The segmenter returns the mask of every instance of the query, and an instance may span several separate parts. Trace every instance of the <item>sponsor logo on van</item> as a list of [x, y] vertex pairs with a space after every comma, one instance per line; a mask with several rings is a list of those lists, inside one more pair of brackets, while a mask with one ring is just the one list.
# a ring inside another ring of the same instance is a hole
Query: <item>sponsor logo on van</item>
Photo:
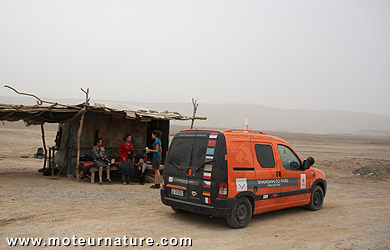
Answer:
[[249, 183], [250, 188], [249, 186], [250, 189], [254, 187], [254, 186], [258, 186], [258, 188], [266, 188], [281, 187], [294, 186], [298, 186], [298, 179], [296, 178], [281, 178], [277, 179], [262, 179], [251, 181], [250, 185]]
[[248, 190], [247, 179], [245, 178], [237, 178], [236, 180], [236, 184], [237, 190], [238, 192], [242, 191], [246, 191]]
[[300, 188], [303, 189], [307, 188], [306, 187], [306, 174], [302, 174], [300, 175], [301, 177], [301, 184]]

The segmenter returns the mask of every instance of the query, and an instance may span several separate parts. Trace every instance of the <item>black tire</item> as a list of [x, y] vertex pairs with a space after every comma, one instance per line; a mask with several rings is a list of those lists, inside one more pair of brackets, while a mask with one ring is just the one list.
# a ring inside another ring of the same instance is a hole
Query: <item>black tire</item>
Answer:
[[251, 219], [252, 215], [252, 206], [250, 201], [246, 197], [242, 197], [237, 199], [232, 208], [231, 213], [226, 219], [228, 225], [233, 228], [237, 229], [246, 227], [249, 223]]
[[313, 188], [313, 190], [312, 191], [309, 205], [307, 206], [309, 210], [315, 211], [320, 210], [322, 207], [324, 199], [324, 193], [321, 187], [317, 185]]
[[180, 214], [188, 212], [187, 211], [173, 207], [172, 208], [172, 209], [175, 213]]

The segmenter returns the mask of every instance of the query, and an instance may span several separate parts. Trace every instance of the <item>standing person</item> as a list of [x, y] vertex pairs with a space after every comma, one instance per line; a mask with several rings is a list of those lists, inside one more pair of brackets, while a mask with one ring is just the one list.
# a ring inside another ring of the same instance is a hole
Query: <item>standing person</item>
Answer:
[[162, 151], [161, 140], [160, 141], [161, 135], [161, 131], [155, 129], [152, 133], [152, 137], [155, 141], [153, 144], [153, 149], [146, 148], [146, 152], [149, 153], [149, 152], [153, 152], [152, 168], [155, 170], [155, 184], [150, 187], [150, 188], [154, 188], [159, 189], [160, 187], [160, 173], [159, 169], [162, 159], [161, 155]]
[[56, 148], [60, 148], [61, 144], [62, 134], [62, 126], [61, 128], [60, 126], [59, 131], [57, 131], [56, 137], [54, 141], [56, 145], [55, 146]]
[[130, 134], [126, 134], [124, 138], [123, 137], [124, 142], [120, 145], [119, 152], [120, 158], [119, 169], [118, 173], [122, 175], [122, 180], [124, 185], [125, 185], [130, 182], [127, 180], [130, 175], [133, 175], [134, 153], [134, 148], [133, 144], [130, 139], [132, 139]]
[[102, 184], [102, 180], [103, 168], [106, 167], [106, 172], [107, 176], [106, 181], [111, 182], [110, 175], [110, 169], [106, 162], [101, 161], [100, 154], [100, 148], [102, 147], [103, 143], [101, 138], [98, 138], [95, 143], [95, 145], [92, 149], [93, 163], [94, 161], [95, 166], [99, 168], [99, 182], [100, 186]]

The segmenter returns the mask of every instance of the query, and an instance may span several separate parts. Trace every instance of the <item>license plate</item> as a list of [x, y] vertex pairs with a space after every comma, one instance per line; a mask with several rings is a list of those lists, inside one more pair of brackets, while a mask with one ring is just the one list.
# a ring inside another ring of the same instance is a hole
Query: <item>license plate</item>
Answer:
[[172, 196], [173, 195], [180, 196], [182, 197], [184, 194], [183, 190], [172, 188], [171, 191]]

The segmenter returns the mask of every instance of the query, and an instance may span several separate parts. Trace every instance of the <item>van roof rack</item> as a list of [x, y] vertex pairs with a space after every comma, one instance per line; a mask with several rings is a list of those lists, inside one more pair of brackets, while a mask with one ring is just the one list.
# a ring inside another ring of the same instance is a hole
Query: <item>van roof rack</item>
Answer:
[[252, 130], [240, 129], [230, 129], [222, 131], [225, 132], [242, 132], [253, 133], [267, 135], [267, 134], [261, 131]]
[[180, 132], [187, 131], [205, 131], [218, 132], [222, 132], [220, 130], [206, 129], [183, 129], [185, 130], [181, 130]]

